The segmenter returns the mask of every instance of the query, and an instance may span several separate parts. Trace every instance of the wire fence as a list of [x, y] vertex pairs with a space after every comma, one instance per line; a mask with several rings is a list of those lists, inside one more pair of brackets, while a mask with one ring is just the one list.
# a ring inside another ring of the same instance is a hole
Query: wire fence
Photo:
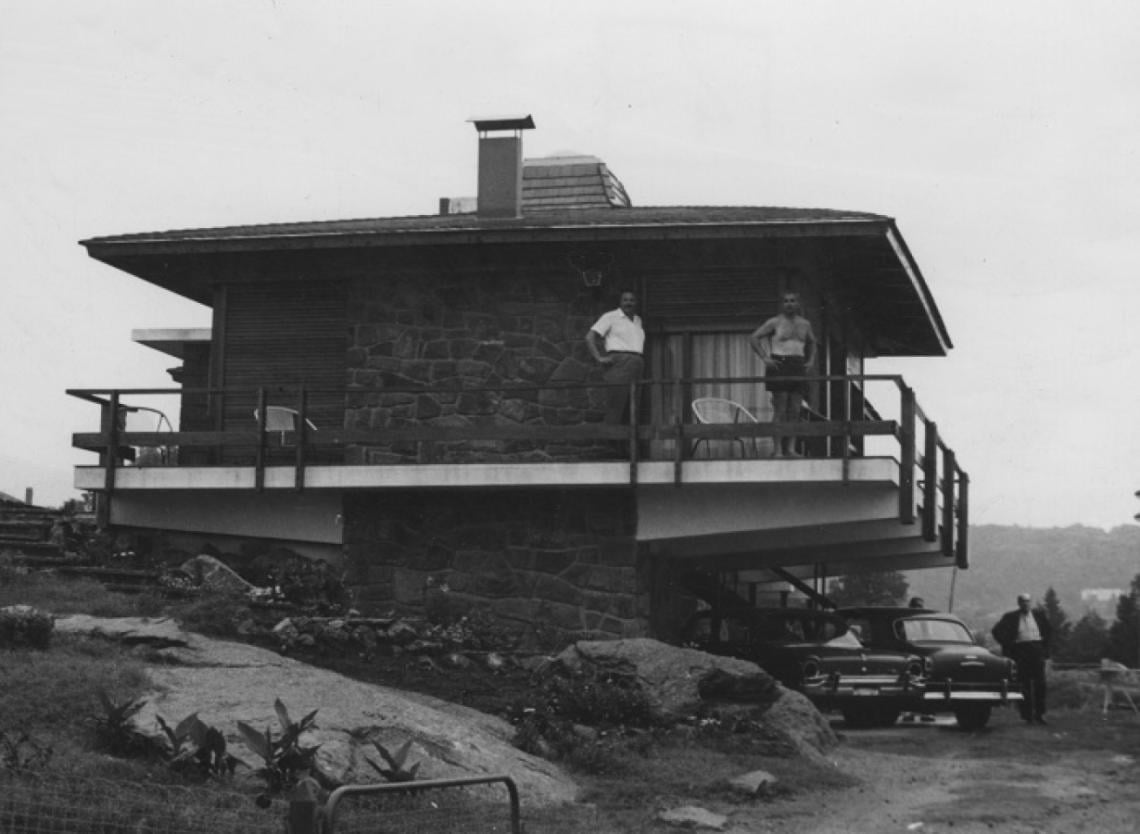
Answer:
[[4, 834], [226, 834], [230, 832], [246, 834], [281, 834], [287, 805], [282, 799], [267, 809], [256, 807], [254, 794], [237, 792], [218, 785], [185, 786], [12, 773], [0, 770], [0, 831]]
[[319, 831], [325, 834], [512, 834], [526, 829], [556, 834], [596, 830], [597, 812], [593, 806], [568, 806], [519, 814], [518, 806], [499, 785], [452, 785], [422, 790], [373, 793], [362, 790], [334, 804], [317, 803], [311, 826], [292, 827], [290, 802], [282, 797], [273, 799], [268, 808], [258, 807], [256, 791], [241, 791], [216, 783], [189, 786], [6, 771], [0, 768], [0, 834], [281, 834], [286, 831]]

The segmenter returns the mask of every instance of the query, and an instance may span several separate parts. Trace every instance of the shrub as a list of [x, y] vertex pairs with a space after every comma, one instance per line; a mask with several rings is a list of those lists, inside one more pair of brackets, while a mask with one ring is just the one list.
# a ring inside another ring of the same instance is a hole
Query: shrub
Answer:
[[50, 614], [28, 605], [16, 605], [0, 609], [0, 648], [11, 648], [25, 646], [45, 650], [49, 645], [54, 625], [54, 619]]
[[251, 617], [248, 601], [242, 595], [228, 594], [209, 594], [193, 600], [170, 606], [168, 610], [181, 626], [187, 630], [213, 636], [232, 637], [239, 634], [239, 625]]
[[513, 744], [526, 752], [560, 761], [575, 771], [593, 774], [617, 773], [625, 768], [619, 741], [627, 735], [630, 727], [651, 727], [657, 723], [652, 716], [647, 696], [630, 680], [619, 676], [580, 673], [567, 676], [553, 677], [544, 683], [532, 701], [517, 702], [508, 709], [508, 716], [516, 728]]

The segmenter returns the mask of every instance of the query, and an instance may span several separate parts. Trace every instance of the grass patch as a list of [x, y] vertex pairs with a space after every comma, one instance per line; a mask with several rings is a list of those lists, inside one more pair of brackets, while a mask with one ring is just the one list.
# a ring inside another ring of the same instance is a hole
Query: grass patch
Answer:
[[127, 594], [109, 591], [98, 581], [83, 577], [67, 577], [45, 572], [25, 572], [9, 567], [0, 567], [0, 607], [23, 604], [30, 605], [57, 615], [84, 614], [101, 617], [154, 616], [162, 610], [164, 602], [155, 594]]
[[53, 749], [52, 763], [55, 768], [86, 770], [89, 764], [92, 772], [106, 775], [106, 759], [91, 753], [93, 734], [92, 718], [100, 709], [95, 693], [102, 689], [120, 699], [139, 697], [149, 686], [144, 664], [118, 645], [100, 639], [56, 634], [50, 650], [19, 649], [0, 652], [0, 730], [26, 733], [39, 745]]

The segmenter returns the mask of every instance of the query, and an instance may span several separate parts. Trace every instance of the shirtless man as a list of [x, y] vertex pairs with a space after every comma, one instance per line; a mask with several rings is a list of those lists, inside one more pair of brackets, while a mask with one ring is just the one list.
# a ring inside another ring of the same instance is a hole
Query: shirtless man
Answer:
[[[803, 399], [807, 389], [806, 380], [787, 380], [782, 377], [801, 377], [807, 374], [814, 363], [817, 345], [810, 322], [802, 316], [799, 294], [787, 291], [781, 298], [781, 314], [766, 321], [751, 334], [749, 343], [765, 364], [768, 390], [771, 395], [774, 423], [791, 423], [799, 420]], [[775, 436], [773, 456], [799, 457], [794, 448], [794, 437]]]

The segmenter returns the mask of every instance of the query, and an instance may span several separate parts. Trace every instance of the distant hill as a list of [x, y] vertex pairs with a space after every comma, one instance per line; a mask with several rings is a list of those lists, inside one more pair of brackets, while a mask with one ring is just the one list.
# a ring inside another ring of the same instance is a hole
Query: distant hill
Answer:
[[[954, 585], [954, 611], [975, 628], [988, 628], [1001, 613], [1014, 608], [1017, 592], [1028, 591], [1039, 601], [1050, 586], [1054, 588], [1069, 619], [1075, 622], [1086, 612], [1079, 593], [1086, 588], [1128, 588], [1132, 580], [1140, 571], [1140, 525], [1121, 526], [1108, 531], [1093, 527], [1037, 528], [996, 525], [970, 527], [970, 569], [958, 572]], [[952, 570], [938, 569], [907, 572], [911, 593], [922, 596], [930, 607], [947, 608], [953, 574]]]

